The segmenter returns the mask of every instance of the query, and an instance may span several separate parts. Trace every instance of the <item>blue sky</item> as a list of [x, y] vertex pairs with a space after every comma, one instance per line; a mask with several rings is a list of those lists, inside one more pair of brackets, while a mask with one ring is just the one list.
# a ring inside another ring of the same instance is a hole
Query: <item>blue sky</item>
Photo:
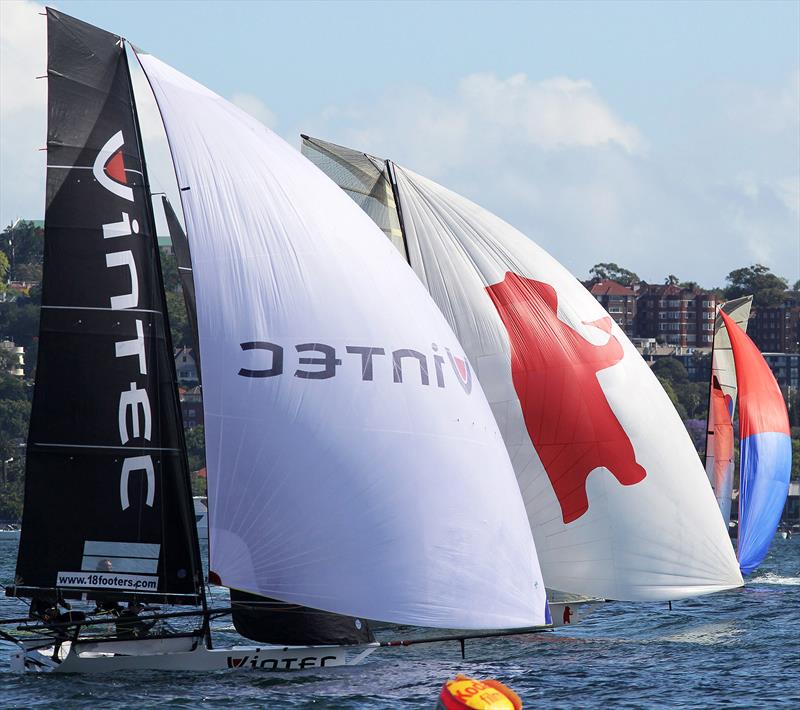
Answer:
[[[100, 2], [57, 2], [61, 10], [120, 34], [255, 114], [295, 146], [300, 130], [391, 158], [472, 198], [527, 233], [581, 278], [596, 261], [617, 261], [655, 283], [671, 273], [709, 285], [720, 284], [731, 269], [761, 260], [792, 282], [800, 278], [800, 2], [742, 2], [416, 3]], [[41, 217], [41, 156], [30, 156], [44, 141], [44, 115], [35, 141], [30, 113], [43, 107], [42, 89], [35, 98], [21, 80], [43, 72], [45, 61], [40, 19], [32, 2], [0, 3], [3, 70], [2, 94], [0, 220], [5, 224], [18, 215]]]

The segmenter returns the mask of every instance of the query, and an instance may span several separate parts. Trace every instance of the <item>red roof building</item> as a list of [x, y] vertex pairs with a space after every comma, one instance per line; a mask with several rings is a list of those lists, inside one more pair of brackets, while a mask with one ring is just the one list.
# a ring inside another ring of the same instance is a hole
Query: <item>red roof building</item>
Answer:
[[603, 280], [589, 287], [590, 292], [605, 309], [624, 332], [630, 337], [634, 336], [637, 308], [636, 295], [632, 289], [610, 280]]

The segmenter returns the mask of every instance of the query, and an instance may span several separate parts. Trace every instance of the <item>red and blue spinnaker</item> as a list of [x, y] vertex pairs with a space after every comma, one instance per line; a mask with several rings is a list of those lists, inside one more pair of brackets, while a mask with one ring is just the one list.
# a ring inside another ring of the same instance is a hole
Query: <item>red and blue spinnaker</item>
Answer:
[[740, 448], [741, 455], [740, 464], [739, 529], [737, 555], [742, 574], [747, 574], [753, 571], [765, 557], [777, 528], [788, 493], [791, 464], [791, 442], [787, 409], [778, 385], [768, 365], [754, 343], [722, 309], [720, 314], [728, 331], [734, 356], [739, 396]]

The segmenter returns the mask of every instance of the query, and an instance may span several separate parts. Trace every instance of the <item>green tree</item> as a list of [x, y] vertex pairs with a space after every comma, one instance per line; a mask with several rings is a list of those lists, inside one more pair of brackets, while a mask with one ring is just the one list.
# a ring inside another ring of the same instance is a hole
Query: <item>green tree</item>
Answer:
[[[0, 401], [5, 400], [22, 400], [27, 401], [27, 389], [20, 378], [11, 374], [6, 371], [10, 364], [10, 358], [8, 358], [6, 350], [0, 348]], [[0, 429], [4, 426], [0, 422]]]
[[17, 523], [21, 520], [23, 504], [24, 490], [24, 479], [20, 476], [13, 477], [9, 472], [9, 482], [4, 482], [0, 478], [0, 521]]
[[667, 383], [670, 388], [664, 387], [684, 420], [688, 418], [696, 418], [701, 419], [707, 417], [708, 395], [708, 385], [704, 382], [691, 382], [685, 367], [679, 359], [673, 357], [659, 358], [653, 365], [652, 370], [662, 384]]
[[671, 401], [682, 421], [684, 421], [689, 418], [685, 408], [679, 399], [669, 379], [664, 378], [659, 376], [658, 379]]
[[26, 263], [18, 264], [15, 268], [14, 279], [19, 281], [30, 282], [41, 282], [42, 278], [42, 263]]
[[160, 247], [160, 256], [162, 275], [164, 283], [165, 291], [176, 291], [180, 290], [180, 285], [179, 276], [176, 259], [172, 250], [170, 247]]
[[692, 291], [702, 290], [700, 286], [697, 281], [685, 281], [678, 284], [680, 288]]
[[599, 263], [592, 267], [589, 272], [592, 277], [598, 281], [603, 280], [611, 280], [629, 287], [641, 281], [637, 274], [614, 263]]
[[17, 453], [19, 443], [27, 437], [28, 426], [30, 415], [30, 403], [26, 400], [18, 400], [0, 399], [0, 455], [3, 459], [13, 456]]
[[43, 232], [30, 221], [21, 221], [14, 225], [9, 225], [0, 235], [0, 249], [7, 255], [10, 265], [10, 279], [15, 280], [30, 279], [38, 271], [40, 279], [43, 248]]
[[653, 372], [660, 378], [666, 379], [673, 383], [683, 384], [688, 382], [688, 374], [686, 369], [682, 363], [677, 359], [673, 357], [665, 357], [657, 359], [652, 367]]
[[680, 283], [680, 279], [673, 274], [669, 274], [665, 279], [665, 284], [668, 285], [678, 286]]
[[205, 453], [204, 426], [198, 426], [185, 431], [185, 438], [189, 463], [189, 468], [192, 473], [206, 467]]
[[701, 383], [688, 382], [684, 383], [673, 383], [673, 388], [679, 401], [682, 405], [690, 418], [706, 418], [709, 394], [707, 384]]
[[29, 297], [22, 297], [13, 302], [0, 303], [0, 333], [9, 337], [19, 345], [28, 348], [38, 336], [40, 308], [39, 304], [33, 303]]
[[188, 320], [185, 302], [181, 291], [169, 291], [165, 293], [173, 345], [176, 348], [184, 346], [192, 347], [193, 343], [191, 328]]
[[800, 291], [800, 280], [797, 280], [794, 284], [792, 288], [793, 291]]
[[6, 290], [6, 282], [10, 266], [8, 258], [4, 251], [0, 251], [0, 295]]
[[725, 277], [729, 285], [724, 291], [725, 298], [729, 300], [750, 294], [754, 295], [753, 306], [758, 307], [767, 307], [779, 305], [784, 298], [788, 285], [787, 280], [772, 273], [768, 267], [758, 264], [734, 270]]

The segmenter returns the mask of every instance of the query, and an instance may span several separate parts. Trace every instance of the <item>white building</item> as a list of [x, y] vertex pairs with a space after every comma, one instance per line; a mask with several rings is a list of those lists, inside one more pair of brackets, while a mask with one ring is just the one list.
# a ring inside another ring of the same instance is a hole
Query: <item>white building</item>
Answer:
[[15, 376], [24, 377], [24, 348], [16, 345], [13, 341], [3, 339], [0, 343], [0, 350], [2, 350], [4, 355], [8, 354], [10, 362], [7, 371]]
[[191, 348], [185, 347], [175, 350], [175, 364], [178, 386], [189, 388], [199, 384], [199, 379], [195, 360]]

